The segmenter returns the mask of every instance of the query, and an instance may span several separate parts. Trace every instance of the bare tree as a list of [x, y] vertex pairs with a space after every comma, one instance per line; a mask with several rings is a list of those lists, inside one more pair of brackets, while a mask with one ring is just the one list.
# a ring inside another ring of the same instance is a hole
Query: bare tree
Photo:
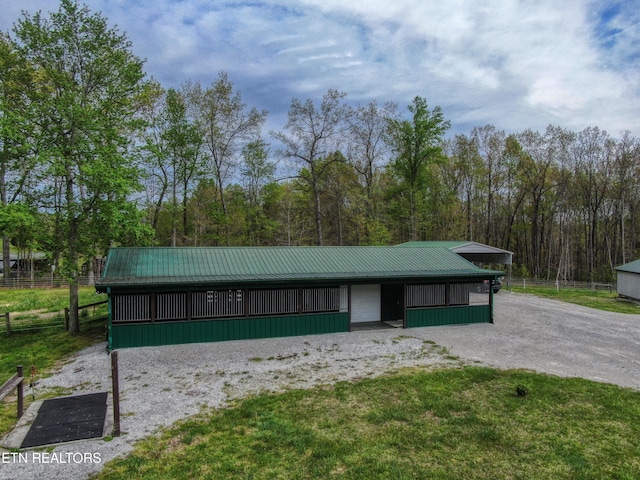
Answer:
[[380, 107], [373, 101], [366, 105], [357, 107], [351, 110], [348, 116], [349, 134], [349, 141], [347, 151], [347, 158], [361, 177], [365, 192], [365, 218], [369, 220], [378, 218], [378, 208], [374, 192], [374, 184], [377, 172], [388, 160], [391, 150], [390, 146], [386, 142], [386, 132], [389, 119], [397, 117], [397, 107], [395, 103], [389, 102]]
[[589, 127], [578, 133], [576, 140], [573, 144], [572, 152], [573, 156], [575, 184], [578, 193], [577, 197], [583, 214], [586, 218], [585, 231], [587, 268], [592, 276], [596, 268], [598, 252], [597, 246], [599, 221], [602, 214], [602, 209], [610, 187], [611, 179], [610, 175], [614, 156], [614, 146], [613, 141], [606, 132], [599, 129]]
[[[248, 143], [259, 141], [261, 134], [261, 130], [267, 116], [267, 111], [259, 111], [255, 108], [248, 109], [242, 101], [240, 92], [234, 92], [232, 83], [225, 72], [220, 72], [218, 78], [209, 88], [203, 89], [199, 83], [187, 84], [185, 88], [192, 114], [204, 140], [211, 161], [211, 165], [218, 187], [223, 214], [226, 220], [228, 211], [225, 196], [225, 187], [230, 177], [233, 173], [242, 155], [243, 149]], [[226, 243], [229, 243], [228, 229], [225, 222]]]
[[345, 121], [348, 111], [347, 107], [341, 101], [347, 94], [330, 89], [323, 97], [318, 109], [310, 99], [303, 102], [293, 98], [288, 114], [288, 121], [284, 128], [288, 131], [271, 132], [272, 136], [283, 145], [279, 154], [284, 158], [293, 160], [298, 166], [303, 168], [307, 172], [300, 172], [298, 176], [308, 183], [313, 193], [317, 245], [323, 245], [322, 220], [322, 214], [320, 202], [320, 180], [329, 166], [343, 157], [339, 155], [332, 156], [333, 161], [320, 162], [324, 157], [328, 158], [330, 154], [338, 150], [340, 137], [347, 127]]

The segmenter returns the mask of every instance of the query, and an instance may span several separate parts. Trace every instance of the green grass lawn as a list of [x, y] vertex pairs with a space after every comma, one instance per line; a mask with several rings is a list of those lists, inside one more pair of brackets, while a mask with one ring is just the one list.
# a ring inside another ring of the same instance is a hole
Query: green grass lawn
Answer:
[[[233, 407], [205, 413], [174, 426], [161, 435], [141, 442], [129, 457], [109, 462], [97, 479], [164, 479], [171, 478], [208, 479], [407, 479], [422, 478], [453, 479], [640, 479], [640, 392], [580, 379], [566, 379], [520, 371], [501, 371], [485, 368], [469, 367], [431, 372], [413, 370], [389, 376], [273, 395], [263, 395], [243, 400]], [[527, 396], [517, 396], [517, 387], [526, 388]]]
[[[16, 367], [22, 364], [28, 387], [31, 365], [37, 369], [36, 379], [47, 375], [61, 361], [93, 343], [105, 340], [105, 326], [103, 321], [82, 325], [80, 336], [70, 336], [61, 328], [49, 328], [35, 331], [15, 332], [8, 338], [4, 333], [0, 334], [0, 385], [16, 373]], [[45, 312], [56, 312], [68, 306], [68, 289], [21, 289], [19, 290], [0, 290], [0, 311], [21, 312], [35, 310], [41, 310]], [[15, 396], [11, 396], [0, 403], [0, 436], [10, 430], [16, 423], [16, 405]], [[80, 305], [87, 304], [103, 300], [104, 296], [95, 295], [95, 288], [83, 287], [80, 291]], [[27, 395], [25, 399], [25, 409], [32, 399], [32, 395]], [[29, 388], [25, 388], [25, 393], [29, 392]]]
[[[520, 371], [500, 371], [484, 368], [469, 367], [431, 372], [412, 370], [375, 379], [243, 399], [231, 408], [208, 411], [169, 428], [162, 435], [141, 441], [130, 456], [108, 463], [98, 479], [232, 478], [297, 479], [335, 478], [356, 479], [418, 478], [541, 479], [640, 478], [640, 392], [580, 379], [566, 379]], [[94, 342], [104, 340], [104, 325], [98, 325], [73, 338], [59, 329], [0, 336], [0, 384], [13, 375], [17, 364], [23, 364], [28, 375], [30, 365], [36, 365], [39, 376], [47, 375], [59, 362]], [[15, 291], [0, 291], [0, 304], [12, 304], [11, 311], [45, 310], [54, 311], [65, 307], [67, 290], [23, 291], [24, 299]], [[618, 304], [610, 294], [602, 292], [556, 290], [529, 288], [526, 292], [604, 309]], [[0, 436], [15, 424], [15, 400], [0, 404]], [[80, 304], [99, 300], [89, 288]], [[528, 395], [517, 396], [517, 387], [526, 388]], [[594, 302], [586, 297], [603, 299]]]
[[[36, 310], [43, 312], [58, 312], [69, 306], [69, 292], [68, 288], [53, 288], [49, 289], [39, 288], [31, 289], [4, 289], [0, 290], [0, 313], [10, 312], [11, 313], [24, 312]], [[101, 295], [97, 294], [94, 287], [79, 287], [79, 304], [82, 305], [94, 303], [102, 300], [106, 300], [106, 295]]]
[[520, 286], [512, 286], [510, 291], [522, 293], [525, 293], [576, 304], [592, 308], [608, 311], [629, 314], [640, 314], [640, 306], [632, 302], [619, 300], [616, 292], [609, 292], [605, 290], [593, 290], [582, 288], [561, 287], [558, 291], [555, 287], [537, 286], [527, 286], [526, 289]]
[[[31, 365], [36, 367], [36, 382], [44, 376], [48, 376], [53, 368], [69, 356], [92, 344], [105, 340], [105, 325], [97, 322], [83, 328], [80, 334], [76, 336], [69, 336], [67, 332], [61, 329], [14, 333], [9, 337], [0, 335], [0, 385], [16, 373], [16, 367], [22, 364], [25, 377], [25, 410], [33, 399], [29, 388]], [[7, 397], [0, 405], [0, 436], [9, 431], [17, 423], [15, 391], [14, 395]], [[44, 398], [39, 391], [37, 398]]]

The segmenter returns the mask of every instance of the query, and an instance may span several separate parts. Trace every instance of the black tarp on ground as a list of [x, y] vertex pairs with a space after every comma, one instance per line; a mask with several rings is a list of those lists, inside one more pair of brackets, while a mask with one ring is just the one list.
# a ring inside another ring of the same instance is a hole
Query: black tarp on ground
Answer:
[[36, 418], [22, 443], [21, 448], [38, 446], [98, 437], [102, 436], [107, 408], [107, 392], [45, 400], [43, 401]]

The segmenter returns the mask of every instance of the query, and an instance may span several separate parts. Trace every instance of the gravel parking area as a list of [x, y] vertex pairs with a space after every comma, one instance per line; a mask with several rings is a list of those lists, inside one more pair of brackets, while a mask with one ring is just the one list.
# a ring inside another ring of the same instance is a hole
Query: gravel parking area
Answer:
[[[219, 407], [248, 394], [312, 386], [375, 376], [404, 367], [416, 366], [428, 368], [451, 365], [470, 364], [490, 365], [500, 368], [523, 368], [563, 376], [577, 376], [640, 390], [640, 315], [626, 315], [603, 312], [526, 295], [502, 292], [496, 296], [495, 324], [407, 329], [391, 329], [334, 334], [202, 344], [124, 349], [119, 351], [122, 424], [123, 435], [110, 441], [100, 439], [60, 445], [48, 450], [49, 456], [34, 457], [34, 451], [25, 452], [26, 458], [8, 457], [8, 450], [0, 451], [0, 479], [85, 479], [108, 461], [131, 451], [135, 442], [207, 407]], [[77, 394], [111, 390], [110, 362], [103, 343], [84, 350], [52, 376], [41, 381], [39, 389], [65, 387]]]

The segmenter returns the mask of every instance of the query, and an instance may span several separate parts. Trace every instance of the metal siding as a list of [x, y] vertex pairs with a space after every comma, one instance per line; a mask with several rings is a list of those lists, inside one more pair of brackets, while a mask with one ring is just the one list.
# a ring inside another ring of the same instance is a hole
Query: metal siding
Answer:
[[285, 316], [205, 320], [135, 324], [119, 324], [111, 325], [110, 349], [140, 346], [155, 346], [173, 344], [191, 343], [290, 336], [325, 333], [344, 332], [349, 331], [349, 313], [322, 313], [318, 314]]
[[352, 285], [351, 290], [351, 323], [381, 321], [381, 286], [378, 284], [374, 285]]
[[473, 306], [438, 307], [419, 309], [407, 309], [407, 328], [417, 327], [480, 323], [489, 323], [491, 318], [491, 310], [489, 305], [476, 305]]
[[407, 285], [407, 307], [435, 306], [446, 305], [446, 292], [445, 294], [446, 284], [422, 284], [420, 285]]
[[631, 298], [640, 300], [640, 274], [633, 273], [620, 271], [618, 269], [617, 276], [617, 293], [624, 296]]

